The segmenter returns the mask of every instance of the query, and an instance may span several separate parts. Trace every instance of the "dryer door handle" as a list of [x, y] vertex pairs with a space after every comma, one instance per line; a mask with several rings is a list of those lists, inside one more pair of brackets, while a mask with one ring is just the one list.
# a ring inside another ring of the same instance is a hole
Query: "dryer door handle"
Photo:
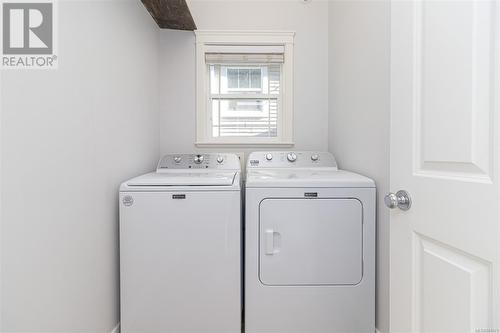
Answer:
[[274, 255], [279, 253], [280, 252], [281, 242], [281, 234], [278, 232], [272, 229], [266, 229], [264, 235], [265, 248], [264, 250], [266, 255]]
[[274, 250], [274, 230], [270, 229], [266, 229], [265, 232], [265, 254], [268, 255], [272, 255], [275, 253]]

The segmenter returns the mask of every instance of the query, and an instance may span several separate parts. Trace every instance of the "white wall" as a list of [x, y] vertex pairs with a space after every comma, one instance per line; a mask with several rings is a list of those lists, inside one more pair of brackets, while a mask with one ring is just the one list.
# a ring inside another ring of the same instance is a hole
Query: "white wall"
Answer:
[[[285, 1], [258, 1], [252, 0], [232, 1], [192, 0], [187, 2], [199, 30], [278, 30], [295, 31], [294, 76], [294, 112], [295, 122], [294, 133], [295, 149], [314, 150], [327, 150], [328, 143], [328, 1], [314, 1], [308, 4], [304, 4], [297, 0]], [[195, 40], [193, 32], [161, 31], [161, 153], [193, 151], [195, 138]], [[235, 150], [239, 151], [250, 151], [256, 148]], [[204, 150], [222, 150], [216, 147]]]
[[383, 196], [389, 189], [389, 141], [390, 107], [390, 7], [389, 1], [331, 1], [329, 9], [329, 150], [335, 154], [341, 168], [352, 170], [367, 175], [376, 181], [378, 189], [378, 218], [377, 279], [377, 328], [382, 332], [389, 332], [389, 239], [388, 210], [383, 204]]
[[120, 181], [153, 168], [159, 155], [159, 117], [158, 62], [159, 30], [140, 2], [135, 0], [115, 1], [60, 1], [59, 21], [59, 69], [52, 71], [4, 71], [1, 80], [1, 119], [2, 267], [2, 332], [110, 332], [119, 321], [118, 292], [118, 241], [117, 192]]

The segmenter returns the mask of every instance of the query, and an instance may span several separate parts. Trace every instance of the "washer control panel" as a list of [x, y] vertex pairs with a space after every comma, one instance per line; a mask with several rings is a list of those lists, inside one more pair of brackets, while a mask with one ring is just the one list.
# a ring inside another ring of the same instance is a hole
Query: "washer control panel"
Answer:
[[240, 170], [240, 162], [238, 156], [234, 154], [224, 153], [201, 153], [199, 154], [169, 154], [164, 156], [159, 162], [157, 168], [157, 172], [169, 170], [184, 170], [197, 169], [208, 170], [212, 169], [219, 170]]
[[316, 167], [337, 168], [337, 164], [335, 158], [331, 153], [327, 152], [303, 151], [272, 151], [270, 152], [254, 152], [249, 155], [247, 163], [247, 168], [307, 168]]

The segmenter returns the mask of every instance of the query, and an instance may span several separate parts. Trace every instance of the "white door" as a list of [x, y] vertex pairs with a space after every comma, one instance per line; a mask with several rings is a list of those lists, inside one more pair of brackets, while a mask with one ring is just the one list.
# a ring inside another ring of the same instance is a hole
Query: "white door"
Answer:
[[500, 258], [500, 195], [500, 80], [500, 2], [480, 1], [392, 1], [391, 101], [391, 191], [406, 190], [412, 198], [412, 205], [408, 212], [395, 208], [391, 214], [391, 332], [500, 332]]
[[260, 204], [260, 233], [259, 237], [260, 249], [260, 279], [264, 285], [356, 285], [362, 280], [363, 252], [362, 204], [359, 200], [352, 198], [312, 199], [294, 198], [282, 199], [273, 198], [263, 200]]

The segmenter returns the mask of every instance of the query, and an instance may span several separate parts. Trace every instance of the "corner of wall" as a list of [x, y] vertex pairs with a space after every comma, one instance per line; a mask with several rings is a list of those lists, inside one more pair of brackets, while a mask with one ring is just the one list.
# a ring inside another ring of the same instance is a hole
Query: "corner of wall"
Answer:
[[120, 333], [120, 323], [118, 323], [111, 331], [110, 333]]

